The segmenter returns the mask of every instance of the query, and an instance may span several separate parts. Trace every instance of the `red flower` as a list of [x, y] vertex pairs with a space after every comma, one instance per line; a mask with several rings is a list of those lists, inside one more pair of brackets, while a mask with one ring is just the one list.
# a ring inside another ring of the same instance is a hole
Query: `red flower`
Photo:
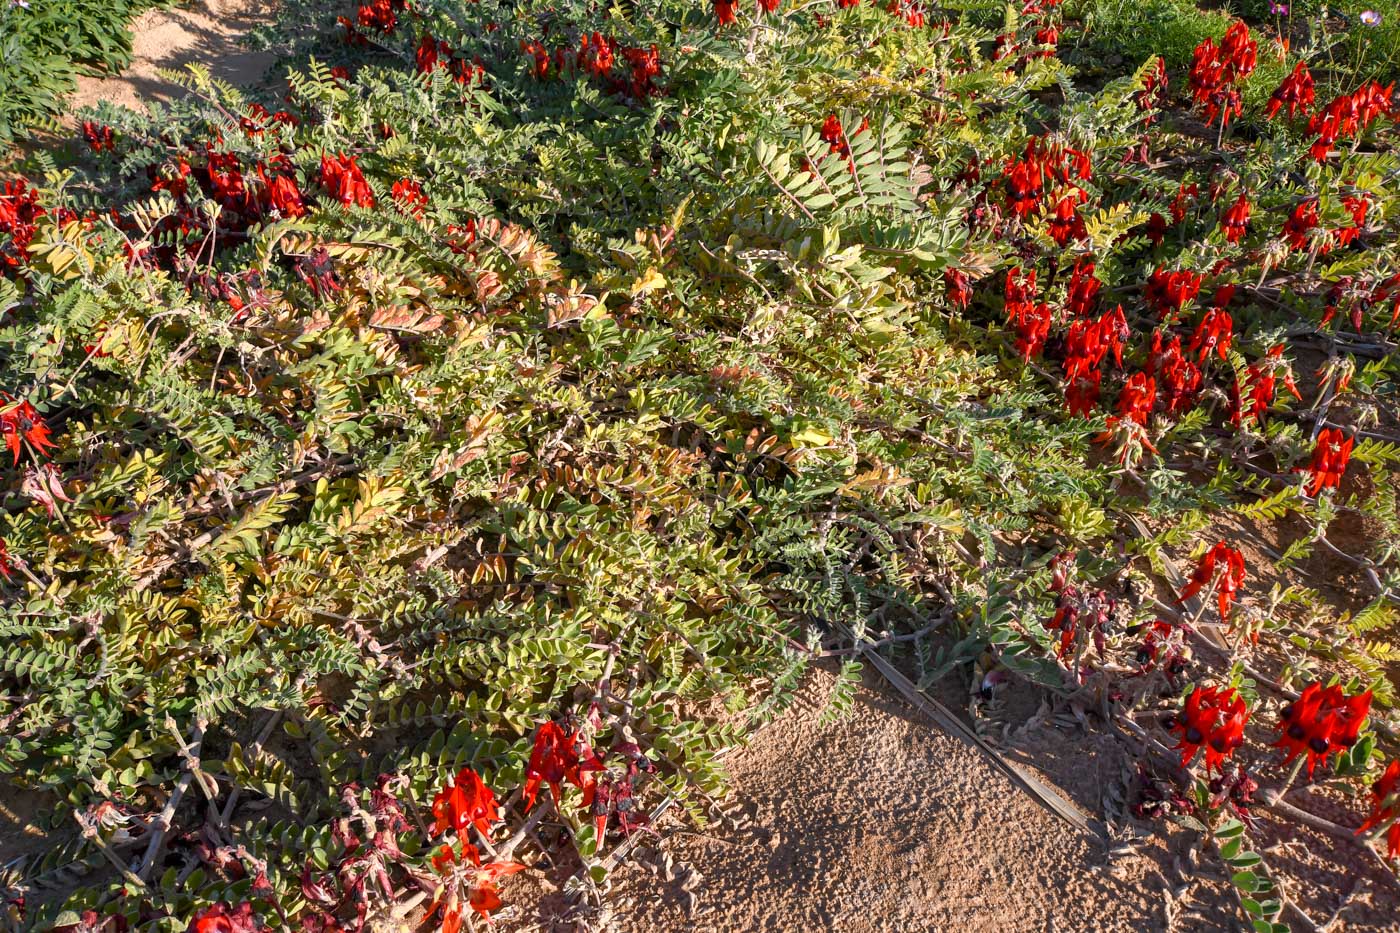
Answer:
[[1254, 71], [1257, 61], [1257, 42], [1252, 39], [1248, 27], [1244, 22], [1237, 20], [1226, 30], [1220, 48], [1220, 56], [1227, 66], [1227, 81], [1237, 82], [1247, 77]]
[[1221, 229], [1229, 243], [1236, 243], [1243, 238], [1247, 231], [1251, 210], [1250, 202], [1245, 194], [1241, 193], [1236, 201], [1230, 206], [1222, 217], [1221, 224]]
[[236, 908], [231, 909], [223, 903], [216, 904], [195, 914], [187, 928], [185, 933], [254, 933], [264, 928], [253, 914], [251, 903], [245, 900]]
[[1340, 246], [1346, 247], [1350, 245], [1361, 233], [1365, 225], [1369, 207], [1369, 198], [1364, 194], [1357, 196], [1344, 196], [1342, 200], [1344, 205], [1352, 216], [1353, 226], [1333, 230], [1332, 237]]
[[1141, 426], [1146, 426], [1156, 399], [1156, 383], [1153, 377], [1144, 372], [1138, 372], [1127, 380], [1120, 392], [1117, 408], [1120, 417]]
[[1274, 746], [1286, 749], [1285, 765], [1293, 762], [1299, 754], [1306, 753], [1308, 777], [1312, 777], [1315, 766], [1319, 761], [1325, 762], [1328, 755], [1345, 751], [1355, 743], [1369, 711], [1373, 693], [1369, 691], [1348, 698], [1338, 683], [1324, 688], [1318, 681], [1306, 687], [1297, 701], [1284, 709], [1280, 726], [1281, 734]]
[[1285, 77], [1268, 102], [1266, 114], [1270, 120], [1286, 105], [1290, 120], [1300, 111], [1306, 114], [1315, 102], [1314, 80], [1305, 63], [1300, 61], [1289, 75]]
[[1346, 437], [1339, 428], [1324, 428], [1318, 435], [1310, 464], [1305, 469], [1311, 476], [1308, 486], [1308, 495], [1315, 498], [1322, 489], [1338, 487], [1350, 460], [1355, 438]]
[[406, 212], [420, 219], [429, 201], [420, 184], [415, 180], [405, 178], [398, 181], [392, 186], [391, 195], [394, 201]]
[[115, 147], [113, 129], [109, 126], [96, 124], [92, 121], [83, 121], [82, 128], [84, 137], [91, 151], [95, 153], [100, 153], [104, 151], [114, 151]]
[[[1282, 228], [1281, 235], [1289, 246], [1295, 250], [1308, 248], [1312, 231], [1317, 228], [1320, 222], [1320, 208], [1317, 198], [1310, 198], [1296, 206]], [[1328, 245], [1324, 242], [1320, 247], [1319, 252], [1325, 252]]]
[[27, 447], [35, 457], [47, 456], [49, 451], [58, 449], [51, 439], [50, 431], [44, 419], [27, 399], [15, 402], [7, 395], [0, 393], [0, 405], [4, 406], [0, 413], [0, 432], [17, 465], [22, 447]]
[[653, 43], [648, 49], [625, 48], [620, 52], [631, 68], [630, 89], [633, 97], [644, 98], [654, 95], [657, 91], [652, 80], [660, 75], [659, 48]]
[[1077, 209], [1078, 205], [1084, 198], [1083, 191], [1076, 194], [1065, 195], [1057, 203], [1052, 217], [1049, 223], [1049, 234], [1058, 246], [1064, 247], [1074, 240], [1081, 239], [1087, 235], [1086, 224]]
[[1162, 321], [1179, 314], [1198, 296], [1204, 278], [1201, 274], [1183, 270], [1167, 272], [1159, 268], [1154, 270], [1145, 288], [1144, 297]]
[[495, 794], [481, 779], [476, 771], [470, 768], [463, 768], [434, 798], [432, 812], [435, 819], [433, 830], [434, 834], [440, 834], [451, 828], [459, 834], [463, 833], [468, 825], [474, 825], [482, 835], [488, 835], [491, 825], [500, 820]]
[[885, 9], [890, 14], [904, 20], [910, 28], [923, 28], [926, 24], [926, 17], [922, 6], [915, 0], [890, 0]]
[[737, 22], [736, 7], [739, 0], [713, 0], [713, 9], [720, 26], [730, 25]]
[[850, 148], [841, 121], [835, 114], [831, 114], [825, 119], [820, 132], [820, 138], [829, 145], [830, 153], [839, 155], [844, 158], [850, 158]]
[[1072, 270], [1066, 298], [1066, 309], [1072, 317], [1086, 317], [1094, 312], [1103, 283], [1095, 277], [1095, 263], [1077, 261]]
[[1165, 100], [1169, 85], [1168, 76], [1164, 59], [1158, 55], [1154, 64], [1144, 74], [1143, 87], [1135, 96], [1139, 109], [1149, 114], [1143, 121], [1149, 127], [1157, 118], [1151, 111], [1158, 110]]
[[39, 204], [37, 191], [29, 189], [25, 181], [22, 179], [6, 183], [0, 193], [0, 233], [8, 233], [11, 241], [0, 248], [0, 262], [13, 267], [29, 259], [28, 247], [36, 230], [36, 221], [48, 212]]
[[415, 54], [415, 64], [419, 73], [428, 74], [438, 68], [442, 57], [448, 57], [452, 54], [446, 43], [441, 43], [433, 37], [430, 33], [425, 31]]
[[1392, 99], [1394, 84], [1383, 87], [1374, 80], [1362, 86], [1350, 95], [1344, 94], [1337, 97], [1322, 110], [1314, 114], [1309, 122], [1309, 131], [1319, 135], [1311, 148], [1311, 155], [1318, 161], [1325, 161], [1329, 156], [1332, 148], [1340, 138], [1354, 138], [1366, 129], [1382, 114], [1392, 115], [1395, 111]]
[[1232, 419], [1236, 427], [1240, 426], [1242, 417], [1253, 417], [1257, 423], [1262, 423], [1263, 413], [1271, 407], [1275, 399], [1277, 375], [1282, 372], [1283, 384], [1296, 399], [1302, 401], [1287, 363], [1282, 360], [1283, 344], [1271, 349], [1265, 357], [1250, 365], [1246, 372], [1249, 403], [1242, 411], [1237, 411]]
[[771, 13], [775, 12], [782, 0], [756, 0], [757, 6], [764, 13]]
[[1392, 759], [1386, 769], [1373, 786], [1371, 792], [1373, 799], [1371, 813], [1357, 831], [1358, 835], [1389, 822], [1389, 827], [1385, 832], [1388, 857], [1392, 859], [1400, 858], [1400, 818], [1400, 786], [1400, 759]]
[[525, 781], [521, 797], [525, 802], [527, 811], [533, 807], [541, 782], [551, 786], [556, 808], [562, 800], [562, 784], [565, 780], [584, 791], [584, 807], [591, 805], [595, 784], [594, 774], [604, 768], [594, 752], [577, 732], [567, 734], [556, 722], [550, 721], [539, 727], [525, 775]]
[[1218, 48], [1210, 37], [1202, 41], [1194, 51], [1189, 83], [1196, 103], [1204, 108], [1207, 125], [1220, 118], [1222, 125], [1227, 125], [1232, 117], [1242, 114], [1242, 96], [1236, 85], [1254, 70], [1257, 56], [1257, 44], [1250, 36], [1247, 25], [1236, 20], [1229, 28]]
[[374, 196], [362, 174], [355, 156], [346, 157], [343, 153], [333, 158], [323, 154], [321, 160], [321, 183], [344, 206], [372, 207], [375, 202]]
[[1073, 377], [1067, 380], [1065, 388], [1065, 403], [1067, 412], [1073, 416], [1089, 417], [1098, 405], [1102, 374], [1098, 369]]
[[6, 543], [3, 538], [0, 538], [0, 575], [7, 581], [11, 580], [11, 574], [15, 567], [14, 561], [8, 551]]
[[1242, 553], [1221, 542], [1205, 553], [1177, 601], [1179, 605], [1198, 594], [1202, 588], [1214, 581], [1221, 620], [1228, 618], [1230, 608], [1245, 580], [1246, 574]]
[[1182, 750], [1182, 767], [1187, 766], [1201, 749], [1205, 748], [1205, 763], [1207, 771], [1222, 771], [1225, 759], [1244, 743], [1243, 729], [1248, 719], [1248, 712], [1244, 701], [1233, 688], [1203, 687], [1197, 686], [1185, 702], [1182, 712], [1168, 728], [1179, 733], [1180, 739], [1176, 748]]
[[943, 276], [947, 300], [952, 306], [965, 309], [969, 305], [972, 295], [969, 279], [966, 273], [955, 269], [950, 268], [944, 270]]
[[1005, 291], [1005, 306], [1009, 322], [1017, 332], [1016, 347], [1022, 358], [1028, 361], [1039, 353], [1048, 337], [1052, 313], [1047, 303], [1035, 303], [1036, 271], [1032, 268], [1022, 280], [1019, 266], [1007, 271]]
[[265, 186], [265, 196], [268, 206], [285, 218], [299, 218], [307, 212], [300, 192], [293, 178], [279, 174], [269, 177], [263, 166], [258, 166], [259, 175]]
[[1206, 312], [1196, 330], [1189, 346], [1189, 351], [1198, 353], [1198, 362], [1203, 364], [1213, 352], [1224, 362], [1233, 341], [1232, 316], [1222, 308], [1214, 307]]

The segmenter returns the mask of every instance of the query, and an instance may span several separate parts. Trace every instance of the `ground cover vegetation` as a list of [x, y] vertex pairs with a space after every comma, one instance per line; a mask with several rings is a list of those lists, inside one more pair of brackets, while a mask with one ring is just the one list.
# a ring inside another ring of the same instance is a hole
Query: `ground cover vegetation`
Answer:
[[[1400, 316], [1393, 65], [1320, 10], [1234, 17], [1173, 7], [1145, 31], [1112, 6], [669, 0], [643, 5], [374, 0], [344, 10], [288, 0], [282, 35], [316, 34], [279, 99], [254, 100], [192, 68], [190, 100], [143, 114], [103, 107], [81, 121], [78, 158], [35, 152], [0, 194], [0, 378], [6, 495], [0, 519], [0, 774], [52, 801], [49, 849], [2, 866], [0, 894], [15, 925], [72, 930], [350, 930], [409, 913], [449, 932], [483, 922], [509, 897], [508, 877], [547, 853], [588, 885], [661, 797], [675, 795], [699, 818], [724, 783], [719, 754], [782, 708], [808, 664], [857, 638], [898, 657], [927, 687], [948, 676], [973, 680], [977, 717], [1012, 683], [1099, 718], [1141, 749], [1143, 773], [1129, 820], [1184, 822], [1231, 871], [1243, 919], [1263, 931], [1298, 921], [1249, 839], [1259, 819], [1325, 826], [1373, 862], [1400, 855], [1394, 640], [1398, 533], [1395, 327]], [[1352, 823], [1342, 827], [1285, 798], [1305, 783], [1349, 795]], [[847, 707], [860, 667], [847, 655], [833, 714]]]
[[76, 77], [85, 72], [110, 72], [122, 69], [130, 60], [132, 36], [129, 25], [142, 11], [161, 5], [164, 0], [8, 0], [0, 6], [0, 144], [15, 143], [36, 127], [50, 126], [64, 108], [64, 98], [74, 90]]

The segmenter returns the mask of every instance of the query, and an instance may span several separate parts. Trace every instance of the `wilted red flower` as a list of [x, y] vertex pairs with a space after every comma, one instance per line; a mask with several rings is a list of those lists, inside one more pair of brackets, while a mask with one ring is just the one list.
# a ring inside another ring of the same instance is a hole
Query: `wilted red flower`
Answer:
[[13, 456], [14, 463], [18, 464], [21, 448], [26, 446], [35, 457], [47, 456], [49, 451], [58, 448], [52, 442], [49, 428], [44, 419], [28, 400], [15, 401], [8, 395], [0, 392], [0, 434]]
[[946, 298], [952, 306], [965, 309], [971, 301], [972, 293], [969, 277], [966, 273], [956, 269], [949, 268], [944, 270], [943, 276]]
[[595, 784], [595, 774], [603, 770], [603, 766], [593, 750], [578, 732], [566, 733], [556, 722], [550, 721], [539, 727], [525, 773], [525, 781], [521, 797], [525, 802], [527, 811], [533, 807], [541, 783], [549, 784], [553, 793], [556, 807], [562, 801], [562, 784], [565, 780], [584, 791], [584, 807], [591, 805]]
[[1238, 198], [1227, 210], [1222, 217], [1220, 227], [1228, 243], [1237, 243], [1247, 232], [1251, 211], [1251, 205], [1246, 195], [1242, 192]]
[[230, 908], [224, 903], [215, 904], [196, 913], [187, 928], [185, 933], [254, 933], [265, 928], [253, 914], [251, 902], [244, 901], [235, 908]]
[[462, 768], [434, 798], [432, 809], [434, 819], [433, 834], [440, 834], [451, 828], [461, 835], [468, 825], [474, 825], [481, 834], [488, 835], [492, 825], [500, 820], [495, 794], [482, 780], [479, 774], [471, 768]]
[[1285, 765], [1293, 762], [1299, 754], [1306, 753], [1308, 775], [1311, 780], [1316, 764], [1331, 755], [1349, 749], [1357, 740], [1371, 705], [1372, 694], [1370, 690], [1348, 698], [1339, 683], [1324, 688], [1320, 682], [1313, 682], [1304, 689], [1298, 700], [1283, 710], [1280, 739], [1272, 745], [1286, 749]]
[[1314, 80], [1305, 62], [1299, 61], [1289, 75], [1285, 77], [1268, 102], [1266, 113], [1269, 119], [1274, 118], [1281, 109], [1286, 106], [1291, 120], [1300, 110], [1305, 116], [1315, 102], [1315, 93]]
[[363, 176], [354, 156], [347, 157], [343, 153], [333, 157], [323, 154], [321, 160], [321, 183], [344, 206], [374, 207], [374, 195]]
[[1316, 497], [1322, 489], [1338, 487], [1350, 460], [1355, 438], [1345, 436], [1339, 428], [1324, 428], [1318, 435], [1310, 464], [1305, 468], [1299, 468], [1311, 474], [1307, 490], [1309, 496]]
[[1205, 749], [1205, 763], [1207, 771], [1222, 771], [1225, 759], [1244, 743], [1243, 729], [1248, 720], [1248, 712], [1244, 701], [1233, 688], [1206, 687], [1197, 686], [1187, 699], [1180, 715], [1175, 718], [1169, 728], [1179, 733], [1180, 739], [1175, 747], [1182, 751], [1182, 767], [1187, 766], [1201, 749]]
[[1388, 857], [1392, 859], [1400, 858], [1400, 818], [1400, 786], [1400, 759], [1392, 759], [1383, 773], [1377, 780], [1370, 791], [1373, 799], [1371, 813], [1357, 831], [1359, 835], [1387, 823], [1391, 824], [1385, 832]]
[[1245, 580], [1246, 572], [1243, 555], [1221, 541], [1204, 554], [1177, 601], [1178, 605], [1195, 596], [1206, 586], [1214, 581], [1218, 607], [1222, 620], [1228, 617], [1230, 608]]

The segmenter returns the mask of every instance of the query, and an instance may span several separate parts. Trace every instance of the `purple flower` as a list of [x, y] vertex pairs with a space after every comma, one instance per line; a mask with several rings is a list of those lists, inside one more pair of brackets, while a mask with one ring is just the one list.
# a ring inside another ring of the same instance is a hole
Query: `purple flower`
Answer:
[[1365, 10], [1360, 15], [1360, 19], [1363, 24], [1370, 27], [1378, 26], [1382, 22], [1382, 18], [1381, 14], [1373, 10]]
[[1269, 6], [1269, 10], [1272, 14], [1284, 16], [1288, 15], [1289, 11], [1289, 7], [1288, 4], [1279, 2], [1270, 2]]

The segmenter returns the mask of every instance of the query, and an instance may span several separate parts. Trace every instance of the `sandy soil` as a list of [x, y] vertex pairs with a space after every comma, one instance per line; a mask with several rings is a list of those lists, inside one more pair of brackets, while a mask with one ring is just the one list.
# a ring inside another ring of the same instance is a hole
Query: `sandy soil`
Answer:
[[132, 24], [134, 60], [129, 68], [117, 76], [82, 77], [70, 103], [74, 111], [104, 100], [135, 109], [143, 109], [147, 100], [168, 101], [185, 94], [184, 89], [160, 76], [158, 70], [180, 69], [194, 61], [208, 66], [213, 77], [239, 85], [257, 82], [276, 60], [271, 53], [247, 51], [238, 42], [250, 29], [271, 18], [275, 0], [193, 0], [179, 8], [147, 11]]
[[[1119, 930], [1228, 929], [1235, 926], [1233, 901], [1207, 867], [1186, 872], [1185, 833], [1130, 840], [1084, 837], [1012, 785], [971, 748], [935, 728], [880, 685], [868, 681], [849, 718], [824, 725], [821, 705], [833, 682], [832, 674], [819, 671], [808, 681], [797, 704], [729, 760], [735, 796], [723, 806], [729, 815], [699, 831], [683, 818], [663, 819], [656, 842], [639, 847], [632, 861], [618, 870], [601, 908], [571, 910], [538, 874], [524, 875], [506, 899], [518, 905], [508, 930], [709, 931]], [[1112, 741], [1055, 735], [1046, 741], [1062, 754], [1033, 756], [1067, 768], [1039, 772], [1095, 819], [1101, 815], [1099, 768], [1120, 775], [1123, 754]]]

